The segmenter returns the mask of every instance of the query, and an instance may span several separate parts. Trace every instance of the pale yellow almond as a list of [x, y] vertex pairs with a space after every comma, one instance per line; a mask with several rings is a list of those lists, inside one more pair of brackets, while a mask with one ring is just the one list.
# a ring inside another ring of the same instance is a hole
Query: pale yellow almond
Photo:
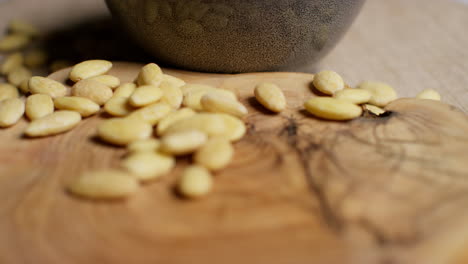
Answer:
[[161, 139], [161, 143], [160, 150], [165, 153], [172, 155], [184, 155], [189, 154], [194, 152], [198, 149], [205, 144], [208, 138], [206, 134], [200, 131], [196, 130], [192, 130], [188, 131], [184, 131], [170, 134], [166, 135]]
[[137, 110], [131, 113], [127, 118], [139, 120], [143, 121], [150, 124], [154, 126], [155, 125], [172, 111], [172, 109], [168, 104], [164, 103], [156, 103], [144, 107]]
[[344, 89], [345, 88], [345, 84], [341, 76], [337, 73], [333, 71], [323, 71], [316, 74], [315, 75], [313, 81], [314, 87], [321, 92], [328, 95], [332, 95], [336, 93], [336, 92]]
[[82, 175], [70, 183], [67, 188], [71, 193], [85, 198], [96, 199], [112, 199], [125, 198], [135, 193], [139, 188], [139, 184], [137, 180], [129, 174], [129, 173], [117, 170], [100, 170], [96, 171], [91, 171], [83, 173]]
[[256, 98], [259, 103], [269, 110], [278, 113], [282, 111], [286, 108], [286, 99], [282, 91], [276, 84], [270, 83], [262, 83], [257, 85], [254, 92]]
[[152, 126], [145, 122], [138, 120], [123, 118], [113, 118], [115, 119], [110, 119], [103, 122], [98, 126], [98, 136], [104, 141], [116, 145], [124, 146], [136, 141], [150, 138], [152, 133]]
[[27, 94], [30, 93], [29, 86], [29, 79], [25, 79], [27, 80], [22, 81], [20, 85], [19, 84], [18, 88], [23, 94]]
[[100, 76], [96, 76], [88, 78], [88, 80], [91, 80], [99, 82], [111, 88], [111, 89], [115, 89], [120, 86], [120, 79], [117, 77], [110, 75], [98, 75]]
[[161, 99], [163, 95], [163, 91], [157, 87], [152, 85], [145, 85], [137, 88], [130, 97], [129, 100], [130, 105], [134, 106], [135, 107], [141, 107], [149, 105], [157, 102]]
[[54, 112], [54, 104], [52, 99], [49, 95], [43, 94], [36, 94], [28, 97], [26, 101], [26, 110], [25, 108], [26, 115], [30, 120], [34, 120], [42, 118]]
[[45, 50], [41, 49], [35, 49], [31, 51], [30, 51], [25, 55], [24, 60], [24, 64], [29, 67], [34, 68], [36, 68], [42, 66], [46, 64], [48, 60], [48, 54]]
[[184, 96], [188, 95], [190, 93], [200, 91], [208, 91], [213, 90], [218, 88], [212, 86], [200, 84], [186, 84], [180, 87], [180, 88], [183, 93]]
[[225, 131], [221, 134], [225, 137], [232, 142], [240, 140], [246, 134], [247, 130], [246, 126], [244, 122], [238, 118], [231, 115], [225, 114], [216, 114], [222, 119], [225, 127]]
[[171, 171], [176, 165], [175, 158], [170, 156], [154, 152], [140, 152], [129, 155], [122, 163], [122, 167], [129, 171], [133, 177], [140, 181], [145, 182], [157, 179], [171, 172]]
[[159, 148], [161, 143], [158, 139], [151, 138], [149, 139], [145, 139], [136, 141], [132, 143], [127, 146], [127, 150], [131, 153], [146, 152], [151, 152], [155, 153]]
[[15, 124], [20, 120], [23, 115], [25, 111], [25, 105], [23, 101], [21, 99], [17, 98], [11, 98], [0, 101], [0, 127], [4, 128], [5, 127], [9, 127]]
[[158, 123], [157, 130], [157, 134], [161, 136], [162, 135], [163, 135], [166, 130], [173, 124], [184, 119], [194, 116], [196, 113], [195, 111], [189, 108], [183, 108], [181, 109], [176, 111], [169, 114], [165, 117]]
[[347, 101], [337, 99], [328, 97], [318, 97], [311, 99], [304, 104], [306, 110], [313, 115], [320, 118], [331, 120], [335, 120], [339, 121], [348, 120], [354, 119], [361, 116], [362, 112], [362, 108], [354, 104]]
[[334, 94], [334, 98], [347, 101], [356, 104], [364, 104], [370, 101], [372, 95], [369, 91], [361, 89], [343, 89]]
[[4, 83], [0, 83], [0, 101], [7, 99], [13, 98], [17, 98], [19, 97], [19, 93], [17, 88], [14, 86], [10, 84]]
[[192, 165], [185, 169], [181, 177], [178, 181], [177, 185], [177, 189], [180, 194], [188, 198], [199, 198], [204, 196], [211, 192], [213, 185], [213, 177], [209, 171], [205, 168], [201, 166], [197, 165]]
[[248, 111], [246, 107], [241, 103], [231, 98], [212, 92], [209, 92], [203, 96], [201, 100], [201, 104], [204, 110], [209, 112], [222, 113], [229, 114], [238, 117], [243, 117], [247, 115]]
[[112, 67], [112, 63], [110, 61], [102, 60], [88, 60], [75, 65], [72, 69], [69, 76], [70, 80], [76, 82], [96, 76], [103, 75], [107, 73]]
[[237, 99], [236, 95], [232, 92], [228, 90], [213, 88], [208, 89], [204, 89], [200, 88], [201, 89], [195, 89], [190, 92], [186, 94], [183, 100], [183, 105], [197, 111], [201, 111], [204, 110], [204, 109], [201, 102], [202, 97], [209, 93], [213, 95], [217, 95], [231, 99], [233, 101], [237, 101]]
[[197, 130], [207, 134], [209, 137], [223, 135], [226, 131], [226, 127], [224, 121], [222, 117], [216, 114], [208, 113], [198, 113], [198, 114], [185, 118], [176, 122], [172, 124], [164, 131], [163, 135], [187, 131]]
[[1, 39], [0, 40], [0, 52], [9, 52], [18, 50], [22, 49], [27, 46], [30, 42], [30, 37], [24, 34], [11, 34], [5, 36]]
[[27, 80], [32, 77], [32, 72], [26, 68], [22, 66], [15, 68], [11, 71], [9, 73], [7, 76], [8, 82], [13, 85], [15, 86], [19, 86], [23, 81]]
[[96, 81], [86, 79], [78, 82], [72, 87], [72, 95], [74, 96], [87, 98], [93, 101], [99, 105], [104, 105], [108, 100], [112, 98], [113, 92], [111, 88], [106, 85]]
[[83, 117], [88, 117], [95, 114], [100, 111], [100, 106], [93, 101], [89, 99], [82, 97], [77, 97], [72, 96], [68, 97], [63, 97], [55, 98], [54, 101], [55, 108], [59, 109], [60, 110], [69, 110], [77, 112]]
[[364, 107], [364, 109], [373, 114], [379, 116], [385, 113], [386, 111], [383, 109], [377, 106], [372, 105], [368, 104], [365, 104]]
[[187, 84], [186, 83], [184, 80], [183, 80], [174, 76], [166, 74], [164, 74], [162, 83], [160, 84], [169, 84], [172, 86], [178, 87], [179, 88]]
[[150, 64], [145, 65], [140, 71], [137, 78], [137, 84], [140, 86], [149, 85], [153, 85], [157, 87], [160, 85], [164, 78], [164, 75], [160, 67], [154, 63], [150, 63]]
[[6, 57], [2, 64], [0, 66], [0, 74], [6, 75], [16, 68], [22, 66], [24, 61], [24, 57], [21, 52], [16, 52]]
[[28, 36], [32, 37], [36, 37], [40, 35], [40, 32], [38, 28], [30, 23], [26, 21], [18, 19], [15, 19], [10, 22], [9, 27], [9, 31], [10, 33], [27, 35]]
[[73, 63], [71, 61], [65, 60], [56, 60], [52, 62], [49, 67], [51, 72], [55, 72], [69, 67], [73, 66]]
[[234, 149], [229, 140], [223, 137], [216, 137], [208, 140], [195, 154], [194, 159], [196, 163], [210, 170], [215, 171], [223, 169], [232, 161], [234, 153]]
[[28, 83], [29, 91], [33, 94], [46, 94], [52, 97], [53, 98], [62, 97], [66, 95], [68, 91], [66, 87], [62, 84], [61, 83], [51, 79], [43, 77], [37, 76], [33, 76], [35, 77], [30, 78]]
[[66, 132], [72, 129], [78, 125], [81, 120], [81, 116], [78, 112], [70, 111], [57, 111], [53, 113], [43, 117], [39, 119], [33, 120], [28, 126], [25, 131], [25, 135], [32, 137], [42, 137], [47, 136], [54, 135]]
[[379, 82], [366, 81], [366, 82], [361, 83], [358, 88], [363, 89], [369, 91], [372, 95], [370, 101], [369, 99], [369, 103], [376, 106], [383, 107], [387, 105], [398, 98], [397, 94], [393, 87], [387, 84]]
[[163, 94], [161, 101], [166, 103], [175, 109], [177, 109], [181, 107], [183, 99], [183, 94], [181, 90], [177, 84], [171, 82], [163, 81], [159, 87], [162, 90]]
[[126, 97], [113, 97], [109, 101], [108, 100], [104, 106], [105, 111], [109, 114], [113, 116], [119, 117], [123, 117], [128, 115], [133, 111], [136, 109], [128, 104], [128, 98]]
[[436, 90], [430, 89], [425, 89], [416, 96], [416, 98], [421, 99], [425, 99], [439, 101], [441, 100], [441, 96], [440, 95]]
[[130, 97], [133, 93], [137, 87], [135, 84], [131, 83], [125, 83], [121, 85], [116, 89], [115, 89], [113, 97]]

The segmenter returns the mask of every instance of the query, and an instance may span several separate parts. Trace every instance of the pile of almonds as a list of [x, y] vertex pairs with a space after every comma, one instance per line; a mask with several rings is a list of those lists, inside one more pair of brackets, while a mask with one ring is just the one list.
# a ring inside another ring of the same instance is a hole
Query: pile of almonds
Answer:
[[[176, 165], [177, 157], [192, 155], [193, 164], [186, 168], [177, 184], [178, 190], [184, 197], [195, 198], [208, 194], [213, 186], [213, 175], [228, 166], [234, 155], [233, 143], [241, 139], [246, 133], [244, 118], [248, 113], [247, 108], [239, 101], [235, 92], [206, 85], [186, 83], [177, 77], [164, 74], [158, 65], [151, 63], [143, 67], [133, 83], [122, 83], [117, 77], [108, 74], [113, 66], [111, 62], [103, 60], [90, 60], [74, 65], [69, 75], [70, 81], [74, 83], [71, 89], [53, 79], [32, 75], [23, 64], [38, 65], [43, 58], [36, 53], [35, 59], [24, 59], [22, 53], [12, 53], [0, 65], [1, 74], [6, 74], [9, 84], [0, 84], [0, 127], [14, 126], [25, 114], [30, 121], [24, 133], [29, 137], [46, 137], [70, 131], [84, 119], [99, 113], [102, 109], [112, 117], [100, 123], [97, 129], [97, 136], [106, 143], [127, 148], [128, 155], [121, 161], [120, 169], [113, 169], [85, 172], [66, 187], [69, 191], [79, 196], [96, 199], [124, 198], [140, 189], [140, 184], [155, 180], [171, 172]], [[360, 117], [364, 109], [378, 116], [386, 112], [382, 107], [397, 99], [397, 94], [391, 86], [377, 82], [364, 82], [356, 88], [349, 88], [336, 72], [324, 71], [314, 75], [313, 85], [325, 96], [315, 97], [305, 102], [304, 108], [316, 117], [329, 120], [350, 120]], [[273, 83], [259, 83], [253, 92], [257, 101], [270, 111], [280, 114], [287, 106], [286, 99], [281, 89]], [[0, 41], [0, 51], [11, 51], [23, 47], [38, 34], [34, 28], [24, 22], [13, 22], [10, 28], [10, 34]], [[425, 90], [416, 98], [440, 100], [440, 95], [432, 90]]]

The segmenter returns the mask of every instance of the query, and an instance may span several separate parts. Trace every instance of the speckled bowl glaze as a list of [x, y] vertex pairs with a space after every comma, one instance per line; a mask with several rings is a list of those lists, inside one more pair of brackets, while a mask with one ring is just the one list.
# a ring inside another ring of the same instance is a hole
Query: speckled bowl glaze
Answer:
[[163, 0], [106, 0], [113, 15], [120, 23], [144, 48], [161, 62], [181, 68], [198, 71], [231, 73], [282, 70], [306, 66], [316, 62], [329, 52], [337, 43], [352, 23], [365, 0]]

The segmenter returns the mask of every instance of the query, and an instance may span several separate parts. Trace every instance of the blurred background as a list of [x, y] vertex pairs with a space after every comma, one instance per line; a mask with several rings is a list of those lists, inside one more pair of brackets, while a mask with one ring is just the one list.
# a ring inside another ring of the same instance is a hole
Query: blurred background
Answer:
[[[318, 65], [293, 70], [308, 72], [325, 69], [331, 69], [339, 72], [352, 86], [365, 79], [378, 80], [392, 84], [402, 96], [413, 96], [422, 89], [430, 88], [438, 90], [443, 96], [445, 101], [468, 113], [468, 36], [465, 32], [468, 24], [468, 0], [368, 0], [355, 23], [345, 37], [331, 53]], [[4, 32], [11, 19], [20, 18], [37, 26], [44, 32], [56, 34], [48, 40], [54, 56], [66, 59], [75, 57], [81, 59], [100, 57], [129, 60], [149, 60], [150, 58], [133, 45], [131, 40], [118, 28], [105, 23], [110, 16], [103, 0], [0, 0], [0, 31]], [[124, 43], [124, 47], [119, 47], [116, 43]], [[103, 36], [102, 31], [112, 33]]]

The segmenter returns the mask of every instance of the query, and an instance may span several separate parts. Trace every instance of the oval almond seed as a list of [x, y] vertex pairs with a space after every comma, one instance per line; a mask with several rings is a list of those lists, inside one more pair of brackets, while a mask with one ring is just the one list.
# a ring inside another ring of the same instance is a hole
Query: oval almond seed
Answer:
[[206, 89], [199, 88], [201, 89], [195, 89], [190, 92], [186, 94], [183, 100], [183, 105], [197, 111], [201, 111], [204, 110], [202, 105], [201, 102], [202, 97], [208, 93], [214, 94], [232, 99], [234, 101], [238, 100], [236, 96], [233, 92], [226, 90], [211, 87]]
[[21, 99], [17, 98], [9, 98], [11, 99], [6, 99], [2, 101], [0, 101], [0, 127], [4, 128], [5, 127], [9, 127], [15, 124], [20, 120], [23, 115], [25, 111], [25, 105], [23, 101]]
[[79, 113], [72, 111], [57, 111], [53, 113], [39, 119], [33, 120], [28, 126], [25, 131], [25, 134], [30, 137], [42, 137], [47, 136], [54, 135], [66, 132], [72, 129], [79, 124], [81, 120], [81, 116]]
[[21, 52], [17, 52], [8, 56], [1, 65], [0, 68], [0, 73], [5, 75], [9, 73], [16, 68], [21, 66], [22, 65], [24, 61], [24, 57]]
[[10, 71], [7, 77], [9, 83], [15, 86], [17, 86], [21, 85], [22, 82], [29, 79], [32, 75], [31, 71], [26, 68], [22, 66], [20, 66]]
[[432, 89], [426, 89], [424, 90], [416, 96], [416, 98], [421, 99], [426, 99], [440, 101], [441, 99], [441, 98], [440, 94], [436, 91]]
[[120, 86], [120, 79], [114, 76], [110, 75], [98, 75], [100, 76], [95, 76], [87, 79], [99, 82], [111, 88], [112, 89], [114, 89]]
[[162, 91], [163, 95], [160, 101], [166, 103], [175, 109], [179, 109], [182, 104], [183, 98], [183, 94], [179, 86], [173, 83], [165, 81], [163, 81], [159, 87]]
[[346, 101], [328, 97], [316, 97], [306, 102], [304, 106], [308, 112], [320, 118], [331, 120], [338, 120], [336, 121], [349, 120], [354, 119], [362, 115], [362, 108], [352, 103]]
[[214, 138], [207, 141], [195, 154], [194, 159], [196, 163], [210, 170], [215, 171], [223, 169], [232, 161], [234, 152], [233, 146], [231, 144], [227, 139], [222, 137]]
[[136, 110], [128, 103], [128, 98], [126, 97], [114, 97], [109, 100], [109, 102], [108, 100], [104, 106], [105, 111], [109, 114], [113, 116], [119, 117], [123, 117], [129, 115], [132, 111]]
[[171, 84], [169, 85], [174, 86], [178, 88], [179, 88], [185, 85], [186, 83], [185, 81], [181, 79], [174, 76], [168, 75], [169, 74], [164, 74], [163, 80], [161, 84]]
[[49, 95], [43, 94], [36, 94], [28, 97], [26, 101], [26, 113], [27, 117], [31, 120], [34, 120], [42, 118], [54, 112], [54, 104], [52, 99]]
[[40, 33], [39, 29], [35, 27], [35, 26], [25, 21], [17, 19], [11, 21], [9, 27], [9, 31], [10, 33], [27, 35], [28, 36], [35, 37], [40, 35]]
[[135, 141], [146, 139], [150, 138], [152, 133], [152, 126], [145, 122], [137, 120], [118, 118], [113, 118], [105, 121], [98, 126], [98, 136], [105, 142], [113, 144], [122, 146], [127, 145]]
[[183, 108], [179, 110], [171, 113], [170, 113], [159, 122], [157, 128], [157, 134], [161, 136], [171, 125], [179, 121], [190, 117], [195, 115], [197, 113], [196, 112], [189, 108]]
[[130, 97], [133, 93], [137, 87], [135, 84], [131, 83], [125, 83], [121, 85], [114, 91], [113, 97]]
[[162, 154], [149, 152], [142, 152], [133, 154], [128, 157], [123, 161], [122, 166], [132, 174], [137, 180], [145, 182], [156, 179], [169, 173], [174, 167], [176, 163], [174, 157]]
[[107, 199], [124, 198], [136, 192], [139, 187], [137, 180], [129, 174], [118, 170], [102, 170], [100, 171], [96, 171], [86, 172], [68, 185], [68, 190], [73, 194], [87, 198], [96, 199]]
[[396, 91], [390, 86], [384, 83], [367, 81], [360, 84], [358, 88], [366, 90], [370, 92], [372, 96], [370, 100], [369, 99], [369, 103], [376, 106], [383, 107], [387, 105], [398, 98]]
[[316, 74], [315, 75], [313, 81], [314, 87], [321, 92], [328, 95], [332, 95], [336, 93], [337, 91], [342, 90], [345, 88], [345, 84], [341, 76], [337, 73], [333, 71], [323, 71]]
[[53, 98], [62, 97], [66, 95], [68, 91], [66, 87], [62, 84], [54, 80], [43, 77], [37, 76], [30, 78], [28, 85], [29, 89], [29, 91], [33, 94], [46, 94], [52, 97]]
[[162, 90], [155, 86], [151, 85], [144, 85], [146, 86], [141, 86], [136, 89], [129, 99], [130, 106], [131, 105], [135, 107], [142, 107], [157, 102], [162, 98], [163, 94]]
[[2, 83], [0, 83], [0, 101], [7, 99], [13, 98], [17, 98], [19, 97], [19, 93], [17, 88], [14, 86], [10, 84]]
[[166, 135], [180, 132], [196, 130], [204, 133], [211, 137], [216, 136], [223, 135], [226, 131], [226, 127], [222, 117], [216, 114], [206, 113], [201, 113], [185, 118], [174, 123], [167, 128], [163, 133], [163, 135]]
[[286, 99], [281, 89], [277, 85], [270, 83], [260, 83], [255, 89], [254, 93], [257, 100], [262, 105], [269, 110], [278, 113], [282, 111], [286, 108]]
[[172, 108], [168, 105], [164, 103], [156, 103], [139, 109], [131, 113], [127, 118], [132, 119], [134, 119], [146, 122], [152, 125], [156, 125], [162, 119], [169, 114], [172, 110]]
[[131, 153], [146, 152], [151, 152], [155, 153], [159, 148], [161, 143], [158, 139], [151, 138], [149, 139], [139, 140], [132, 143], [127, 146], [127, 150]]
[[46, 64], [48, 60], [48, 55], [46, 51], [41, 49], [34, 49], [26, 54], [24, 58], [24, 62], [26, 66], [33, 68], [36, 68], [42, 66]]
[[146, 65], [141, 69], [137, 78], [137, 84], [140, 86], [149, 85], [153, 85], [157, 87], [160, 85], [164, 78], [164, 75], [160, 67], [154, 63], [151, 63]]
[[372, 95], [369, 91], [361, 89], [345, 89], [339, 91], [335, 93], [334, 98], [347, 101], [356, 104], [363, 104], [367, 103], [371, 99]]
[[55, 98], [54, 101], [55, 108], [62, 110], [69, 110], [78, 112], [83, 117], [88, 117], [97, 113], [100, 109], [99, 105], [89, 99], [81, 97], [58, 97], [60, 98]]
[[0, 52], [9, 52], [21, 49], [28, 45], [30, 42], [30, 37], [24, 34], [20, 34], [14, 33], [16, 34], [11, 34], [6, 36], [1, 39], [0, 40]]
[[72, 95], [74, 96], [87, 98], [93, 101], [99, 105], [104, 105], [108, 100], [112, 98], [113, 94], [112, 89], [105, 85], [99, 82], [91, 80], [86, 79], [76, 83], [72, 88]]
[[372, 105], [368, 104], [365, 104], [364, 107], [364, 109], [373, 114], [379, 116], [385, 113], [386, 111], [383, 109], [377, 106]]
[[208, 92], [207, 94], [202, 97], [201, 102], [203, 109], [209, 112], [224, 113], [232, 115], [238, 117], [243, 117], [248, 114], [248, 110], [244, 105], [239, 102], [228, 97], [217, 94], [212, 92]]
[[246, 126], [244, 122], [238, 118], [231, 115], [225, 114], [217, 114], [218, 116], [222, 118], [225, 128], [225, 130], [223, 134], [222, 132], [222, 136], [227, 138], [228, 139], [233, 142], [236, 141], [240, 140], [246, 134], [247, 130]]
[[160, 148], [162, 152], [173, 155], [182, 155], [189, 154], [194, 152], [206, 143], [207, 139], [207, 135], [205, 133], [195, 130], [190, 131], [186, 131], [165, 135], [161, 140], [161, 144]]
[[197, 165], [186, 168], [178, 182], [177, 185], [178, 192], [182, 195], [188, 198], [199, 198], [204, 196], [208, 194], [212, 190], [213, 186], [213, 177], [207, 169]]
[[76, 82], [96, 76], [102, 75], [107, 73], [112, 67], [112, 63], [110, 61], [102, 60], [88, 60], [90, 61], [85, 61], [75, 65], [72, 69], [69, 76], [70, 80]]

